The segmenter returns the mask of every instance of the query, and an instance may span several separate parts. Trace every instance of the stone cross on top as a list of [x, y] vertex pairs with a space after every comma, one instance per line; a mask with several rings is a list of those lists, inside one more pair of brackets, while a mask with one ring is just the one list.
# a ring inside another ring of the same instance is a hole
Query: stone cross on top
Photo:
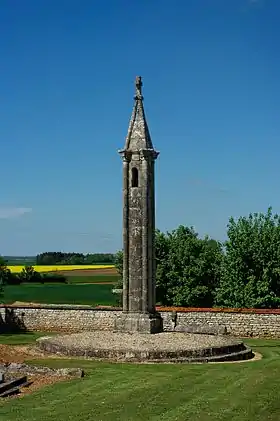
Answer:
[[143, 99], [142, 96], [142, 85], [143, 85], [141, 76], [137, 76], [135, 82], [136, 92], [135, 99]]

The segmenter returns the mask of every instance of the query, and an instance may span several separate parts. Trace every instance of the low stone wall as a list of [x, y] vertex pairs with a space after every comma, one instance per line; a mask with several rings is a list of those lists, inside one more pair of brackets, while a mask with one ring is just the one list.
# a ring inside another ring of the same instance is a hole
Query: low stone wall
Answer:
[[[89, 330], [102, 330], [113, 331], [115, 324], [115, 319], [121, 314], [119, 309], [92, 308], [85, 306], [57, 306], [53, 305], [37, 306], [0, 306], [0, 332], [2, 326], [9, 324], [21, 326], [29, 330], [46, 331], [77, 332]], [[226, 328], [228, 334], [239, 337], [263, 337], [280, 338], [280, 310], [203, 309], [190, 309], [186, 308], [170, 309], [158, 308], [163, 318], [163, 326], [165, 331], [171, 331], [175, 329], [182, 329], [193, 325], [212, 328], [216, 326], [222, 326]]]
[[114, 328], [115, 319], [120, 312], [119, 310], [111, 310], [93, 309], [86, 306], [47, 306], [23, 306], [15, 307], [11, 306], [7, 309], [0, 307], [0, 316], [4, 321], [6, 317], [5, 313], [8, 313], [8, 317], [14, 325], [18, 324], [20, 326], [24, 327], [28, 330], [47, 331], [54, 331], [77, 332], [91, 330], [113, 330]]
[[[196, 311], [181, 312], [177, 312], [177, 327], [187, 327], [192, 325], [203, 326], [208, 326], [209, 328], [213, 328], [217, 326], [221, 326], [225, 327], [228, 334], [238, 337], [263, 337], [280, 338], [280, 314], [267, 314], [243, 312], [215, 311]], [[172, 321], [171, 313], [163, 311], [162, 314], [164, 329], [167, 330], [171, 329], [174, 324]]]

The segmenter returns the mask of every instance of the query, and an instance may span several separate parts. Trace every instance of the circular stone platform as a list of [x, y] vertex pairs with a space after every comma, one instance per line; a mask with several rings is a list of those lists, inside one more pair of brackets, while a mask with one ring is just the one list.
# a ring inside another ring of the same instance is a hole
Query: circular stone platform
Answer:
[[176, 363], [229, 361], [249, 359], [253, 357], [252, 351], [242, 341], [224, 336], [218, 336], [202, 334], [196, 334], [173, 332], [165, 332], [156, 334], [128, 333], [122, 333], [103, 331], [94, 331], [64, 335], [59, 335], [52, 337], [42, 337], [37, 340], [38, 347], [45, 352], [78, 357], [87, 357], [124, 362], [171, 362]]

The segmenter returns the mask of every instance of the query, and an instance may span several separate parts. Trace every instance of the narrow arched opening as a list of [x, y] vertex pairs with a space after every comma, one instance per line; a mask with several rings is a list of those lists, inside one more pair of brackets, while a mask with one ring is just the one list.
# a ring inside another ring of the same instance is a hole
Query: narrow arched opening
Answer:
[[139, 183], [138, 176], [138, 169], [134, 167], [133, 167], [131, 171], [131, 178], [132, 176], [131, 183], [132, 187], [138, 187], [138, 181]]

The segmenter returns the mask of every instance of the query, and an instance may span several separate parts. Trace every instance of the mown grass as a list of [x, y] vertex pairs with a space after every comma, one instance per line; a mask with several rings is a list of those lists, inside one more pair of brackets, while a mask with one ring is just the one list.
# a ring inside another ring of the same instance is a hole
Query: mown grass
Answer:
[[[1, 333], [0, 336], [0, 344], [9, 345], [26, 345], [34, 343], [39, 337], [44, 336], [46, 335], [46, 333], [36, 332], [27, 332], [23, 333], [15, 333], [17, 334]], [[47, 335], [52, 335], [56, 333], [54, 333], [47, 333]]]
[[5, 287], [4, 296], [1, 301], [7, 304], [9, 304], [16, 301], [40, 303], [45, 304], [73, 304], [96, 305], [116, 305], [116, 298], [112, 293], [112, 285], [100, 285], [90, 284], [86, 285], [72, 284], [22, 284], [17, 286], [12, 286], [8, 285]]
[[144, 365], [103, 363], [86, 360], [38, 360], [38, 364], [60, 367], [80, 367], [86, 369], [86, 377], [49, 386], [23, 398], [4, 402], [0, 407], [1, 421], [20, 421], [24, 419], [31, 421], [50, 421], [54, 419], [62, 421], [87, 421], [91, 420], [102, 421], [212, 421], [278, 421], [280, 417], [280, 341], [258, 340], [247, 340], [253, 349], [264, 354], [261, 361], [230, 364], [165, 365]]

